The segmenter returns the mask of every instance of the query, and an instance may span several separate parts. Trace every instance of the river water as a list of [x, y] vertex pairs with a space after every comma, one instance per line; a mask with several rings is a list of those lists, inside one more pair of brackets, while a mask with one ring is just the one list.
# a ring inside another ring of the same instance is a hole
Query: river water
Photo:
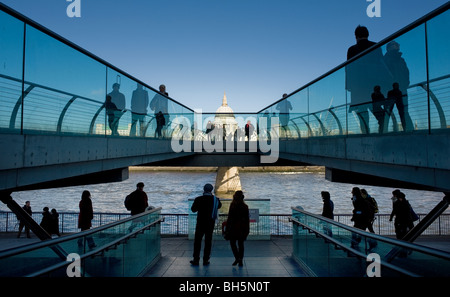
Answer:
[[[131, 169], [129, 179], [122, 182], [52, 189], [16, 192], [11, 195], [21, 206], [29, 199], [34, 212], [40, 212], [43, 207], [55, 208], [60, 212], [79, 212], [78, 204], [83, 190], [90, 190], [92, 197], [94, 212], [111, 212], [116, 213], [127, 212], [123, 203], [125, 197], [136, 188], [136, 184], [141, 181], [145, 184], [145, 191], [149, 198], [149, 204], [158, 207], [162, 207], [162, 213], [188, 213], [188, 199], [201, 195], [204, 184], [209, 183], [214, 185], [216, 173], [212, 171], [173, 171], [135, 170]], [[392, 209], [391, 194], [394, 188], [389, 188], [338, 183], [333, 183], [325, 180], [324, 172], [249, 172], [241, 171], [240, 175], [242, 187], [246, 198], [255, 199], [259, 198], [270, 199], [270, 213], [277, 214], [291, 214], [291, 206], [301, 206], [306, 210], [313, 213], [321, 213], [322, 208], [321, 191], [329, 191], [335, 204], [335, 214], [347, 214], [352, 212], [351, 195], [351, 190], [354, 185], [364, 188], [377, 200], [381, 214], [390, 213]], [[435, 192], [401, 189], [417, 213], [428, 213], [443, 197], [443, 193]], [[9, 211], [6, 205], [0, 204], [0, 210]]]

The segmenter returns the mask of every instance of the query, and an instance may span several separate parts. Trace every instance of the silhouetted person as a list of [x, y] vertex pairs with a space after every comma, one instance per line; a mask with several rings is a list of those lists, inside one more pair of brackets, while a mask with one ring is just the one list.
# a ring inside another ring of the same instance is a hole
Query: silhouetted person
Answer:
[[145, 212], [145, 211], [149, 205], [148, 204], [148, 197], [144, 190], [144, 183], [140, 182], [136, 184], [136, 190], [131, 193], [126, 197], [125, 204], [126, 208], [131, 211], [131, 215], [135, 215], [140, 213]]
[[[383, 57], [381, 48], [377, 48], [359, 58], [346, 66], [346, 88], [351, 94], [351, 100], [349, 112], [355, 112], [359, 122], [361, 133], [366, 134], [370, 133], [369, 124], [369, 114], [368, 109], [371, 105], [371, 95], [374, 85], [378, 85], [383, 89], [388, 89], [387, 82], [387, 70], [382, 61]], [[368, 40], [369, 32], [367, 28], [363, 26], [358, 26], [355, 31], [356, 44], [350, 47], [347, 52], [347, 60], [351, 59], [361, 53], [367, 50], [377, 43]]]
[[382, 134], [384, 129], [385, 113], [384, 107], [385, 101], [386, 100], [384, 96], [381, 91], [381, 87], [379, 86], [374, 86], [374, 91], [371, 96], [372, 100], [372, 111], [374, 115], [378, 122], [379, 128], [377, 133]]
[[368, 194], [367, 190], [363, 189], [361, 189], [361, 195], [369, 206], [368, 211], [368, 223], [367, 227], [370, 233], [375, 233], [374, 228], [373, 230], [373, 225], [375, 218], [375, 213], [378, 212], [375, 199]]
[[[108, 99], [108, 95], [111, 99], [111, 103], [115, 104], [115, 108], [114, 112], [110, 112], [111, 115], [114, 114], [114, 118], [111, 122], [113, 128], [111, 128], [113, 135], [118, 135], [118, 131], [119, 121], [122, 116], [126, 111], [126, 102], [124, 94], [119, 91], [120, 87], [120, 83], [114, 83], [113, 86], [113, 91], [111, 92], [107, 95], [107, 99]], [[112, 107], [112, 105], [109, 106]]]
[[397, 190], [393, 192], [397, 199], [393, 204], [393, 209], [390, 216], [390, 220], [391, 222], [394, 216], [395, 218], [394, 224], [396, 236], [397, 239], [402, 239], [414, 226], [412, 217], [411, 212], [411, 207], [409, 203], [406, 198], [405, 194], [402, 192]]
[[125, 110], [126, 106], [126, 102], [124, 94], [119, 91], [120, 88], [120, 84], [118, 83], [114, 83], [113, 86], [113, 91], [107, 95], [111, 96], [111, 102], [115, 104], [117, 109], [122, 111]]
[[[386, 52], [383, 59], [388, 69], [391, 78], [390, 85], [397, 83], [397, 86], [393, 89], [397, 89], [401, 92], [396, 91], [396, 95], [392, 94], [393, 102], [396, 104], [403, 127], [403, 131], [411, 131], [413, 128], [413, 124], [408, 111], [408, 97], [407, 93], [410, 83], [410, 72], [400, 50], [400, 44], [395, 41], [390, 41], [386, 47]], [[391, 98], [388, 93], [388, 99], [392, 99]], [[390, 113], [392, 110], [393, 106], [391, 106]]]
[[286, 130], [289, 123], [290, 115], [290, 110], [292, 110], [293, 109], [291, 103], [286, 99], [287, 95], [286, 93], [282, 95], [284, 100], [280, 101], [276, 106], [276, 109], [279, 110], [279, 116], [281, 127], [285, 128]]
[[42, 219], [40, 225], [49, 235], [51, 235], [52, 217], [48, 207], [44, 207], [43, 210], [42, 215]]
[[168, 96], [165, 85], [164, 86], [163, 84], [159, 86], [159, 93], [156, 93], [150, 103], [150, 107], [154, 112], [155, 116], [160, 112], [163, 114], [164, 118], [164, 125], [170, 124], [169, 123], [169, 121], [170, 117], [168, 111], [168, 99], [164, 96]]
[[244, 200], [244, 196], [242, 191], [236, 191], [233, 196], [233, 200], [230, 205], [226, 227], [229, 235], [230, 244], [235, 260], [232, 265], [236, 265], [243, 266], [244, 248], [244, 241], [246, 240], [250, 230], [249, 209]]
[[165, 125], [165, 118], [162, 112], [160, 110], [156, 115], [155, 117], [157, 126], [155, 132], [155, 137], [161, 138], [162, 136], [162, 129]]
[[139, 136], [144, 136], [144, 120], [147, 113], [147, 107], [149, 104], [149, 100], [148, 91], [144, 90], [142, 85], [138, 83], [136, 90], [133, 91], [131, 102], [132, 118], [132, 123], [130, 131], [130, 136], [136, 136], [136, 126], [139, 121]]
[[108, 118], [108, 123], [113, 135], [118, 135], [118, 121], [120, 118], [122, 112], [118, 110], [116, 104], [112, 103], [112, 99], [110, 95], [106, 96], [105, 106]]
[[[352, 190], [353, 215], [351, 219], [354, 223], [354, 227], [360, 229], [364, 231], [368, 227], [369, 217], [369, 211], [368, 206], [366, 202], [362, 196], [359, 188], [355, 186]], [[355, 233], [352, 233], [352, 247], [356, 247], [361, 240], [360, 236]]]
[[271, 118], [269, 112], [268, 113], [267, 109], [263, 115], [266, 119], [267, 125], [265, 128], [266, 134], [267, 132], [267, 136], [270, 140], [271, 122]]
[[195, 233], [194, 243], [193, 260], [189, 261], [193, 265], [199, 265], [201, 245], [204, 236], [205, 240], [203, 256], [203, 265], [208, 265], [211, 253], [212, 237], [216, 219], [218, 215], [218, 209], [220, 209], [222, 205], [219, 199], [212, 194], [213, 186], [210, 184], [205, 184], [203, 195], [196, 198], [193, 203], [191, 209], [192, 212], [197, 213], [197, 219]]
[[211, 121], [207, 121], [209, 122], [207, 123], [205, 132], [207, 136], [207, 140], [210, 141], [211, 141], [211, 134], [214, 129], [214, 125]]
[[245, 126], [245, 135], [247, 138], [249, 142], [250, 140], [250, 139], [253, 134], [255, 128], [254, 127], [250, 120], [249, 120]]
[[[322, 191], [321, 194], [322, 199], [323, 203], [322, 216], [334, 220], [334, 204], [332, 200], [331, 201], [330, 193], [326, 191]], [[332, 236], [332, 227], [326, 223], [324, 223], [323, 229], [325, 234]]]
[[322, 216], [326, 217], [327, 218], [335, 220], [334, 219], [334, 204], [332, 200], [331, 201], [330, 193], [326, 191], [322, 191], [321, 194], [323, 205]]
[[52, 221], [50, 231], [51, 231], [50, 235], [54, 234], [58, 236], [61, 236], [59, 230], [59, 215], [56, 209], [52, 209], [51, 212], [52, 217]]
[[[393, 110], [394, 105], [396, 105], [402, 123], [403, 131], [411, 131], [413, 128], [413, 123], [409, 114], [407, 104], [405, 107], [404, 102], [407, 101], [407, 97], [401, 91], [398, 83], [393, 83], [393, 89], [388, 92], [388, 98], [390, 102], [389, 110], [389, 114], [391, 114]], [[394, 128], [395, 132], [397, 130], [395, 126]]]
[[[19, 219], [19, 231], [17, 237], [20, 238], [23, 228], [25, 227], [25, 231], [27, 238], [31, 238], [30, 234], [30, 230], [28, 226], [25, 223], [25, 221]], [[24, 206], [22, 207], [25, 211], [31, 218], [32, 215], [32, 211], [30, 201], [26, 201]]]
[[[81, 199], [79, 203], [79, 208], [78, 227], [83, 231], [88, 230], [92, 227], [93, 211], [91, 196], [90, 192], [86, 190], [83, 190]], [[91, 236], [86, 236], [86, 240], [89, 248], [93, 248], [96, 246]], [[83, 238], [78, 239], [78, 245], [80, 248], [83, 247]]]

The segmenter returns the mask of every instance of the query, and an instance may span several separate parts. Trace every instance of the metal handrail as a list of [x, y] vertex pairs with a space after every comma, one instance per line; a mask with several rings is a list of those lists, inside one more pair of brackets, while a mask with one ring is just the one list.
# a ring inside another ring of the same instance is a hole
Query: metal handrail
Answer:
[[51, 245], [54, 245], [81, 237], [84, 237], [110, 228], [136, 219], [161, 210], [163, 208], [156, 208], [137, 215], [132, 216], [113, 222], [91, 229], [83, 231], [73, 234], [53, 239], [50, 241], [48, 240], [24, 246], [17, 248], [7, 250], [0, 253], [0, 259], [12, 256], [18, 254], [34, 250]]
[[[322, 216], [320, 215], [313, 214], [295, 207], [291, 208], [296, 211], [315, 218], [351, 232], [366, 237], [370, 238], [390, 244], [403, 247], [408, 249], [412, 249], [423, 253], [431, 255], [450, 261], [450, 253], [443, 251], [423, 246], [419, 246], [405, 241], [400, 241], [380, 235], [368, 232], [352, 227]], [[320, 233], [320, 232], [309, 227], [301, 223], [303, 225], [308, 229], [313, 231], [316, 233]], [[295, 219], [292, 216], [291, 219]]]
[[[359, 251], [345, 245], [344, 245], [332, 237], [328, 235], [314, 229], [313, 229], [302, 223], [293, 217], [292, 218], [291, 216], [290, 221], [303, 227], [309, 230], [319, 236], [323, 238], [327, 241], [344, 250], [355, 255], [360, 258], [364, 259], [367, 258], [367, 255]], [[408, 276], [415, 277], [419, 277], [420, 275], [411, 272], [393, 265], [383, 260], [380, 260], [380, 264], [392, 270]]]
[[[147, 225], [117, 239], [96, 249], [90, 251], [81, 255], [80, 256], [80, 260], [93, 256], [110, 248], [119, 244], [124, 241], [125, 241], [134, 236], [150, 228], [155, 225], [160, 223], [164, 221], [163, 217]], [[51, 272], [66, 266], [70, 265], [72, 262], [62, 262], [48, 267], [36, 272], [27, 275], [27, 277], [35, 277], [43, 275]]]

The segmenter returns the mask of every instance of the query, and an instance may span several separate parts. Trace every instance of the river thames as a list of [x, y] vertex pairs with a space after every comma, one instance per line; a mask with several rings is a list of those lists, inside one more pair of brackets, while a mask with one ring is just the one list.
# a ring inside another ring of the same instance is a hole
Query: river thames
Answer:
[[[33, 212], [41, 212], [43, 207], [55, 208], [59, 212], [79, 212], [78, 206], [83, 190], [90, 190], [92, 197], [94, 212], [102, 212], [121, 213], [126, 212], [123, 202], [127, 194], [135, 190], [137, 182], [144, 182], [150, 205], [157, 207], [162, 207], [162, 213], [188, 213], [188, 199], [197, 197], [202, 194], [203, 185], [207, 183], [215, 184], [216, 171], [210, 170], [155, 170], [151, 168], [130, 168], [129, 179], [121, 182], [102, 184], [17, 192], [12, 194], [13, 199], [22, 206], [28, 199], [31, 203]], [[324, 172], [320, 170], [306, 171], [294, 171], [260, 172], [240, 170], [240, 178], [243, 191], [246, 199], [270, 199], [270, 214], [291, 214], [291, 206], [301, 206], [307, 211], [314, 213], [321, 213], [322, 208], [321, 191], [329, 191], [335, 206], [335, 214], [347, 214], [352, 212], [351, 190], [354, 185], [364, 188], [377, 200], [381, 214], [391, 213], [392, 207], [391, 194], [394, 188], [390, 188], [339, 183], [334, 183], [326, 180]], [[443, 193], [437, 192], [413, 190], [400, 188], [404, 193], [417, 213], [427, 213], [443, 199]], [[6, 205], [2, 204], [0, 210], [8, 212]]]

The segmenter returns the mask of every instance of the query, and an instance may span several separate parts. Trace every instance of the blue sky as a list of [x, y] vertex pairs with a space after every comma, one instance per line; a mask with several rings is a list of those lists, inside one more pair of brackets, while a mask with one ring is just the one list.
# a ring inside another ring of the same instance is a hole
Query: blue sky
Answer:
[[355, 43], [353, 31], [358, 24], [369, 27], [371, 40], [379, 41], [449, 1], [437, 0], [381, 0], [381, 18], [369, 18], [365, 12], [370, 3], [366, 0], [179, 0], [81, 0], [81, 18], [68, 18], [66, 8], [71, 3], [64, 0], [2, 0], [3, 3], [155, 88], [164, 82], [170, 97], [194, 109], [199, 107], [204, 111], [214, 111], [220, 106], [223, 93], [226, 92], [229, 106], [236, 112], [257, 112], [282, 97], [282, 93], [290, 93], [344, 62], [346, 58], [347, 48]]

